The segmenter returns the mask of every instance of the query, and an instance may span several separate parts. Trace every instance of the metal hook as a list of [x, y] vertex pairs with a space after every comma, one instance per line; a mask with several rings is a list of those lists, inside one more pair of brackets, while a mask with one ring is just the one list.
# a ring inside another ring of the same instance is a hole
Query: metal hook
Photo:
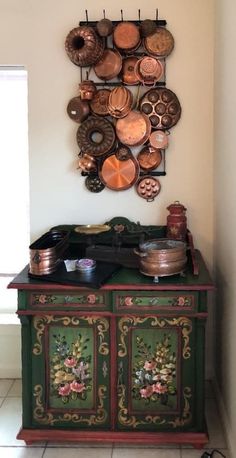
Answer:
[[140, 9], [138, 9], [138, 19], [140, 23], [141, 16]]
[[86, 19], [87, 25], [88, 23], [88, 10], [87, 9], [85, 11]]
[[156, 21], [158, 21], [158, 8], [156, 8]]
[[82, 83], [83, 80], [82, 67], [80, 67], [80, 80]]
[[123, 22], [123, 10], [121, 8], [121, 19]]
[[103, 9], [103, 14], [105, 20], [105, 9]]

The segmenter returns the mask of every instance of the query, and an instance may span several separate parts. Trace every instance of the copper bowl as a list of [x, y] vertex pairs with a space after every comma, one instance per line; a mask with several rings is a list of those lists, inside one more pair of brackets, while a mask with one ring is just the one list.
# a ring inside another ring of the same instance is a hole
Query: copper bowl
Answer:
[[150, 135], [151, 131], [151, 126], [150, 122], [148, 118], [145, 114], [141, 113], [132, 109], [126, 117], [117, 120], [116, 127], [116, 133], [119, 140], [124, 144], [130, 146], [138, 146], [142, 145], [146, 142]]
[[113, 34], [113, 41], [116, 47], [124, 52], [125, 52], [129, 53], [134, 51], [140, 46], [141, 42], [139, 28], [132, 22], [127, 21], [123, 21], [119, 23], [118, 23], [115, 28]]
[[139, 172], [139, 166], [137, 160], [131, 155], [124, 159], [120, 160], [115, 153], [106, 158], [103, 162], [99, 176], [102, 182], [110, 189], [117, 191], [125, 190], [128, 189], [134, 185], [138, 178]]
[[135, 66], [139, 59], [137, 56], [130, 56], [123, 58], [123, 60], [121, 74], [121, 78], [123, 83], [129, 85], [135, 85], [139, 83], [139, 80], [136, 75], [134, 70]]
[[105, 50], [100, 60], [98, 61], [94, 67], [94, 71], [97, 77], [105, 81], [110, 80], [114, 78], [120, 73], [122, 66], [122, 58], [120, 54], [117, 50], [113, 49], [105, 49]]
[[145, 38], [143, 42], [144, 48], [146, 49], [147, 53], [155, 57], [167, 57], [172, 51], [174, 47], [174, 39], [170, 31], [163, 27], [158, 27], [155, 32]]

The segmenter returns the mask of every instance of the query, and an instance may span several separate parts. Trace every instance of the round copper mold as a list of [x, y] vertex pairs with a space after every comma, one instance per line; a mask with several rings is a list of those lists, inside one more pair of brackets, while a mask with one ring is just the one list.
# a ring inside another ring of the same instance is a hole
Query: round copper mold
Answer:
[[118, 118], [122, 118], [126, 116], [130, 111], [132, 106], [133, 98], [132, 94], [130, 90], [123, 86], [120, 86], [113, 88], [110, 94], [109, 99], [108, 108], [109, 112], [113, 117]]
[[134, 85], [139, 83], [139, 80], [136, 75], [134, 70], [135, 68], [135, 66], [139, 59], [137, 56], [128, 56], [123, 59], [121, 74], [122, 82], [125, 84], [130, 85]]
[[113, 49], [105, 49], [103, 54], [101, 58], [96, 64], [94, 67], [94, 71], [95, 73], [98, 78], [106, 81], [114, 78], [120, 73], [122, 66], [122, 58], [120, 54], [117, 50]]
[[133, 110], [124, 118], [117, 120], [116, 127], [116, 133], [119, 140], [124, 144], [130, 146], [139, 146], [144, 144], [148, 139], [151, 132], [151, 126], [150, 122], [148, 118], [145, 114]]
[[100, 156], [109, 152], [113, 148], [116, 138], [115, 132], [112, 124], [106, 119], [92, 116], [91, 116], [81, 124], [77, 131], [77, 142], [80, 148], [83, 153], [87, 153], [93, 156]]
[[170, 31], [163, 27], [157, 27], [156, 31], [152, 34], [148, 36], [144, 39], [144, 47], [146, 50], [148, 54], [161, 58], [162, 57], [167, 57], [172, 51], [174, 47], [174, 39]]
[[160, 193], [161, 187], [159, 180], [153, 177], [147, 175], [141, 178], [136, 185], [136, 190], [139, 196], [147, 200], [148, 201], [153, 201], [155, 197]]
[[135, 66], [134, 72], [139, 81], [143, 83], [145, 85], [154, 85], [155, 83], [161, 79], [164, 70], [163, 65], [161, 62], [153, 57], [147, 56], [145, 56], [138, 60], [138, 61]]
[[114, 30], [113, 35], [113, 41], [116, 47], [124, 51], [125, 52], [132, 52], [137, 49], [140, 45], [141, 42], [139, 29], [134, 23], [127, 21], [123, 21], [119, 23], [118, 23]]
[[102, 165], [100, 173], [100, 177], [102, 182], [110, 189], [118, 191], [125, 190], [131, 187], [136, 183], [139, 173], [139, 168], [137, 160], [132, 156], [125, 160], [119, 160], [116, 155], [117, 154], [112, 154], [105, 159]]
[[78, 123], [79, 123], [85, 120], [88, 116], [90, 112], [90, 110], [89, 103], [85, 100], [81, 100], [81, 98], [79, 97], [73, 97], [69, 102], [67, 106], [67, 113], [70, 118], [74, 121]]
[[140, 103], [140, 111], [148, 116], [152, 127], [156, 129], [169, 129], [177, 123], [180, 118], [181, 114], [181, 108], [180, 103], [176, 95], [169, 89], [162, 87], [160, 88], [155, 88], [151, 89], [141, 98]]
[[150, 146], [145, 146], [138, 154], [137, 159], [142, 170], [147, 171], [151, 171], [157, 168], [160, 164], [162, 160], [162, 154], [160, 149], [154, 148]]
[[99, 89], [93, 98], [90, 102], [90, 107], [93, 113], [102, 116], [106, 116], [109, 114], [108, 107], [109, 96], [111, 91], [108, 89]]
[[101, 37], [105, 37], [109, 36], [112, 32], [113, 30], [113, 26], [112, 21], [106, 18], [104, 18], [97, 22], [96, 27], [98, 33]]
[[80, 26], [75, 28], [70, 31], [66, 38], [65, 45], [65, 49], [70, 60], [76, 65], [83, 67], [92, 65], [96, 63], [102, 56], [104, 49], [104, 44], [101, 38], [97, 35], [95, 30], [91, 27], [87, 26]]
[[98, 176], [96, 176], [90, 175], [86, 177], [85, 181], [85, 185], [86, 187], [90, 192], [97, 193], [101, 192], [105, 187], [105, 185], [103, 184]]
[[159, 130], [154, 130], [151, 134], [149, 138], [150, 145], [155, 148], [165, 149], [167, 148], [169, 143], [168, 136], [165, 131]]

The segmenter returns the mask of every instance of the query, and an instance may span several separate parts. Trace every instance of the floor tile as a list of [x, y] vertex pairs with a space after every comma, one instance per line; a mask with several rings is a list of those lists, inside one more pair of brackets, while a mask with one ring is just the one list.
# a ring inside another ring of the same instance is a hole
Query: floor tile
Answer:
[[16, 439], [16, 435], [21, 427], [21, 398], [6, 398], [3, 403], [0, 409], [0, 446], [16, 446], [25, 445], [25, 443]]
[[163, 449], [153, 448], [149, 449], [145, 449], [145, 451], [141, 448], [136, 448], [130, 449], [126, 448], [122, 449], [118, 449], [114, 448], [112, 458], [144, 458], [142, 457], [149, 458], [181, 458], [181, 451], [178, 449], [168, 449], [170, 448]]
[[7, 395], [7, 397], [21, 397], [22, 395], [22, 383], [21, 379], [15, 379]]
[[65, 458], [65, 454], [67, 458], [84, 458], [85, 454], [86, 453], [86, 458], [111, 458], [112, 456], [112, 448], [113, 447], [101, 449], [103, 448], [86, 448], [86, 452], [84, 448], [75, 447], [75, 448], [71, 447], [66, 449], [66, 453], [64, 448], [61, 449], [59, 446], [55, 448], [51, 448], [47, 447], [44, 454], [43, 458]]
[[225, 439], [222, 426], [220, 417], [216, 404], [215, 400], [208, 398], [210, 399], [206, 399], [206, 418], [209, 436], [209, 441], [206, 445], [207, 448], [222, 448], [226, 449], [227, 445]]
[[13, 384], [13, 380], [11, 379], [0, 379], [0, 397], [5, 397], [8, 393], [10, 389]]
[[[184, 449], [186, 450], [182, 450], [181, 454], [182, 452], [181, 458], [201, 458], [202, 454], [207, 450], [195, 450], [197, 449], [192, 450], [188, 450]], [[227, 450], [223, 449], [219, 449], [220, 452], [224, 454], [226, 458], [230, 458], [230, 455], [229, 455]], [[222, 455], [214, 453], [214, 458], [221, 458], [221, 456]], [[210, 452], [213, 450], [211, 449], [206, 449]]]
[[108, 443], [84, 442], [57, 442], [50, 441], [47, 445], [48, 448], [52, 447], [77, 448], [98, 448], [96, 449], [103, 448], [107, 448], [111, 449], [113, 445], [112, 443]]
[[43, 458], [44, 448], [36, 448], [15, 447], [0, 447], [0, 457], [3, 458]]

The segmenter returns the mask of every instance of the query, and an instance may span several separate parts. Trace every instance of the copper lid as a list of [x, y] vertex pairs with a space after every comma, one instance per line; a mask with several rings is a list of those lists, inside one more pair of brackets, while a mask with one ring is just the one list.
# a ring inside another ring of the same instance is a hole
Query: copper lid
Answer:
[[127, 189], [131, 187], [137, 180], [139, 172], [139, 167], [136, 159], [132, 156], [125, 160], [119, 160], [115, 154], [113, 154], [106, 158], [103, 163], [101, 168], [100, 177], [103, 183], [110, 189], [119, 191]]
[[126, 21], [125, 21], [118, 23], [114, 30], [113, 37], [114, 44], [119, 48], [125, 51], [129, 51], [135, 49], [139, 46], [140, 42], [140, 36], [139, 29], [134, 23]]
[[96, 114], [102, 116], [107, 116], [109, 113], [108, 108], [108, 104], [109, 96], [111, 91], [108, 89], [99, 89], [93, 98], [90, 102], [90, 106], [92, 111]]
[[85, 120], [88, 116], [90, 112], [89, 103], [85, 100], [81, 100], [81, 98], [79, 97], [73, 97], [69, 102], [67, 106], [67, 112], [69, 117], [76, 122], [80, 123], [81, 122]]
[[157, 149], [150, 146], [145, 146], [139, 153], [137, 157], [139, 164], [142, 169], [147, 171], [151, 171], [157, 168], [160, 164], [162, 160], [162, 156], [161, 151], [160, 149]]
[[135, 65], [138, 61], [140, 59], [136, 56], [131, 56], [123, 58], [121, 77], [122, 77], [123, 84], [132, 85], [138, 84], [139, 80], [136, 75], [134, 71]]
[[144, 39], [144, 46], [147, 52], [151, 55], [159, 57], [165, 57], [169, 55], [172, 51], [174, 47], [174, 39], [171, 33], [166, 28], [162, 27], [158, 27], [154, 33], [148, 36]]
[[97, 77], [103, 80], [109, 80], [115, 77], [120, 73], [122, 65], [122, 58], [120, 54], [117, 50], [113, 49], [105, 49], [105, 50], [101, 58], [94, 67], [94, 71]]
[[117, 136], [122, 143], [129, 146], [138, 146], [144, 144], [147, 139], [148, 139], [151, 132], [151, 126], [148, 118], [144, 114], [137, 111], [130, 111], [130, 113], [124, 118], [117, 120], [116, 127], [116, 132]]

